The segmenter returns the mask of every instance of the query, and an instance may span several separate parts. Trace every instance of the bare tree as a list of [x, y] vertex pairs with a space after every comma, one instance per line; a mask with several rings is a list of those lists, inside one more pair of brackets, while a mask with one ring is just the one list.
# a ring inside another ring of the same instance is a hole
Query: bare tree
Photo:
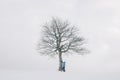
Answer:
[[63, 21], [57, 18], [51, 18], [53, 19], [49, 22], [51, 23], [47, 23], [43, 26], [42, 39], [40, 41], [42, 42], [39, 42], [38, 47], [39, 52], [44, 55], [48, 55], [52, 56], [54, 55], [58, 55], [59, 59], [59, 71], [62, 71], [62, 55], [65, 54], [70, 54], [77, 53], [82, 55], [83, 53], [84, 55], [85, 50], [82, 46], [84, 43], [84, 38], [80, 37], [78, 33], [77, 34], [78, 28], [77, 30], [75, 26], [71, 26], [68, 21]]

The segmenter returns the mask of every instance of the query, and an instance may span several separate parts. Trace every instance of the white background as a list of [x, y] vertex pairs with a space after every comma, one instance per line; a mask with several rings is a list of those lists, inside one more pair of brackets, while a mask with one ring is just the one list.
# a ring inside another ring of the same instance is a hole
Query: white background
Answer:
[[[120, 80], [120, 48], [119, 50], [120, 42], [120, 1], [118, 0], [0, 0], [0, 80], [61, 80], [116, 80]], [[80, 30], [80, 34], [86, 38], [87, 46], [87, 47], [91, 52], [90, 54], [82, 56], [76, 55], [71, 55], [68, 57], [64, 57], [64, 59], [67, 62], [66, 73], [62, 73], [57, 71], [58, 67], [58, 61], [57, 57], [51, 59], [50, 57], [42, 56], [39, 55], [36, 50], [36, 44], [40, 37], [40, 31], [42, 27], [41, 27], [45, 22], [50, 20], [51, 18], [52, 17], [58, 17], [64, 20], [69, 20], [72, 24], [77, 26]]]

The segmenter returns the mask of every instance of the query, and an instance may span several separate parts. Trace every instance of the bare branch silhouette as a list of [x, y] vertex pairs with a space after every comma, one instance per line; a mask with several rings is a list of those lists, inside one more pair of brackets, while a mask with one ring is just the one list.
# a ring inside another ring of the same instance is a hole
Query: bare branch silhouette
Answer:
[[81, 46], [84, 44], [84, 38], [80, 36], [79, 35], [77, 32], [77, 30], [75, 26], [71, 26], [69, 22], [67, 21], [63, 21], [57, 18], [52, 18], [51, 22], [46, 24], [43, 26], [42, 39], [39, 41], [41, 41], [38, 45], [38, 50], [39, 50], [41, 54], [46, 55], [53, 55], [51, 56], [58, 55], [59, 57], [59, 71], [63, 70], [62, 69], [61, 67], [62, 63], [61, 64], [62, 60], [62, 56], [63, 52], [65, 54], [69, 54], [69, 52], [77, 53], [83, 55], [85, 50], [87, 50]]

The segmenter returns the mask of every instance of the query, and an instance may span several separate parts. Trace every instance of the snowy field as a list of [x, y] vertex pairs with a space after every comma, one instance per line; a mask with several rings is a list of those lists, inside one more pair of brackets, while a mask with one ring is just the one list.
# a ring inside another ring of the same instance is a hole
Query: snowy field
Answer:
[[103, 70], [103, 73], [99, 72], [95, 71], [97, 72], [88, 72], [80, 71], [82, 72], [76, 71], [68, 71], [64, 73], [65, 72], [60, 72], [53, 70], [36, 70], [38, 71], [34, 70], [13, 70], [3, 69], [5, 70], [0, 70], [0, 80], [120, 80], [120, 72], [104, 72]]

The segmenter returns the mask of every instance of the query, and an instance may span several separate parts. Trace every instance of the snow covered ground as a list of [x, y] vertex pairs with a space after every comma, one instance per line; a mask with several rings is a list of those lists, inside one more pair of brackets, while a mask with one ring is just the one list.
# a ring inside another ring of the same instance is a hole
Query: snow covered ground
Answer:
[[64, 73], [65, 72], [60, 72], [53, 70], [40, 70], [36, 71], [35, 69], [35, 71], [23, 70], [11, 70], [3, 69], [5, 70], [0, 70], [0, 80], [120, 80], [120, 73], [114, 72], [110, 73], [112, 72], [102, 72], [104, 73], [96, 72], [82, 72], [84, 71], [78, 72], [74, 72], [74, 71], [72, 72], [68, 71]]

